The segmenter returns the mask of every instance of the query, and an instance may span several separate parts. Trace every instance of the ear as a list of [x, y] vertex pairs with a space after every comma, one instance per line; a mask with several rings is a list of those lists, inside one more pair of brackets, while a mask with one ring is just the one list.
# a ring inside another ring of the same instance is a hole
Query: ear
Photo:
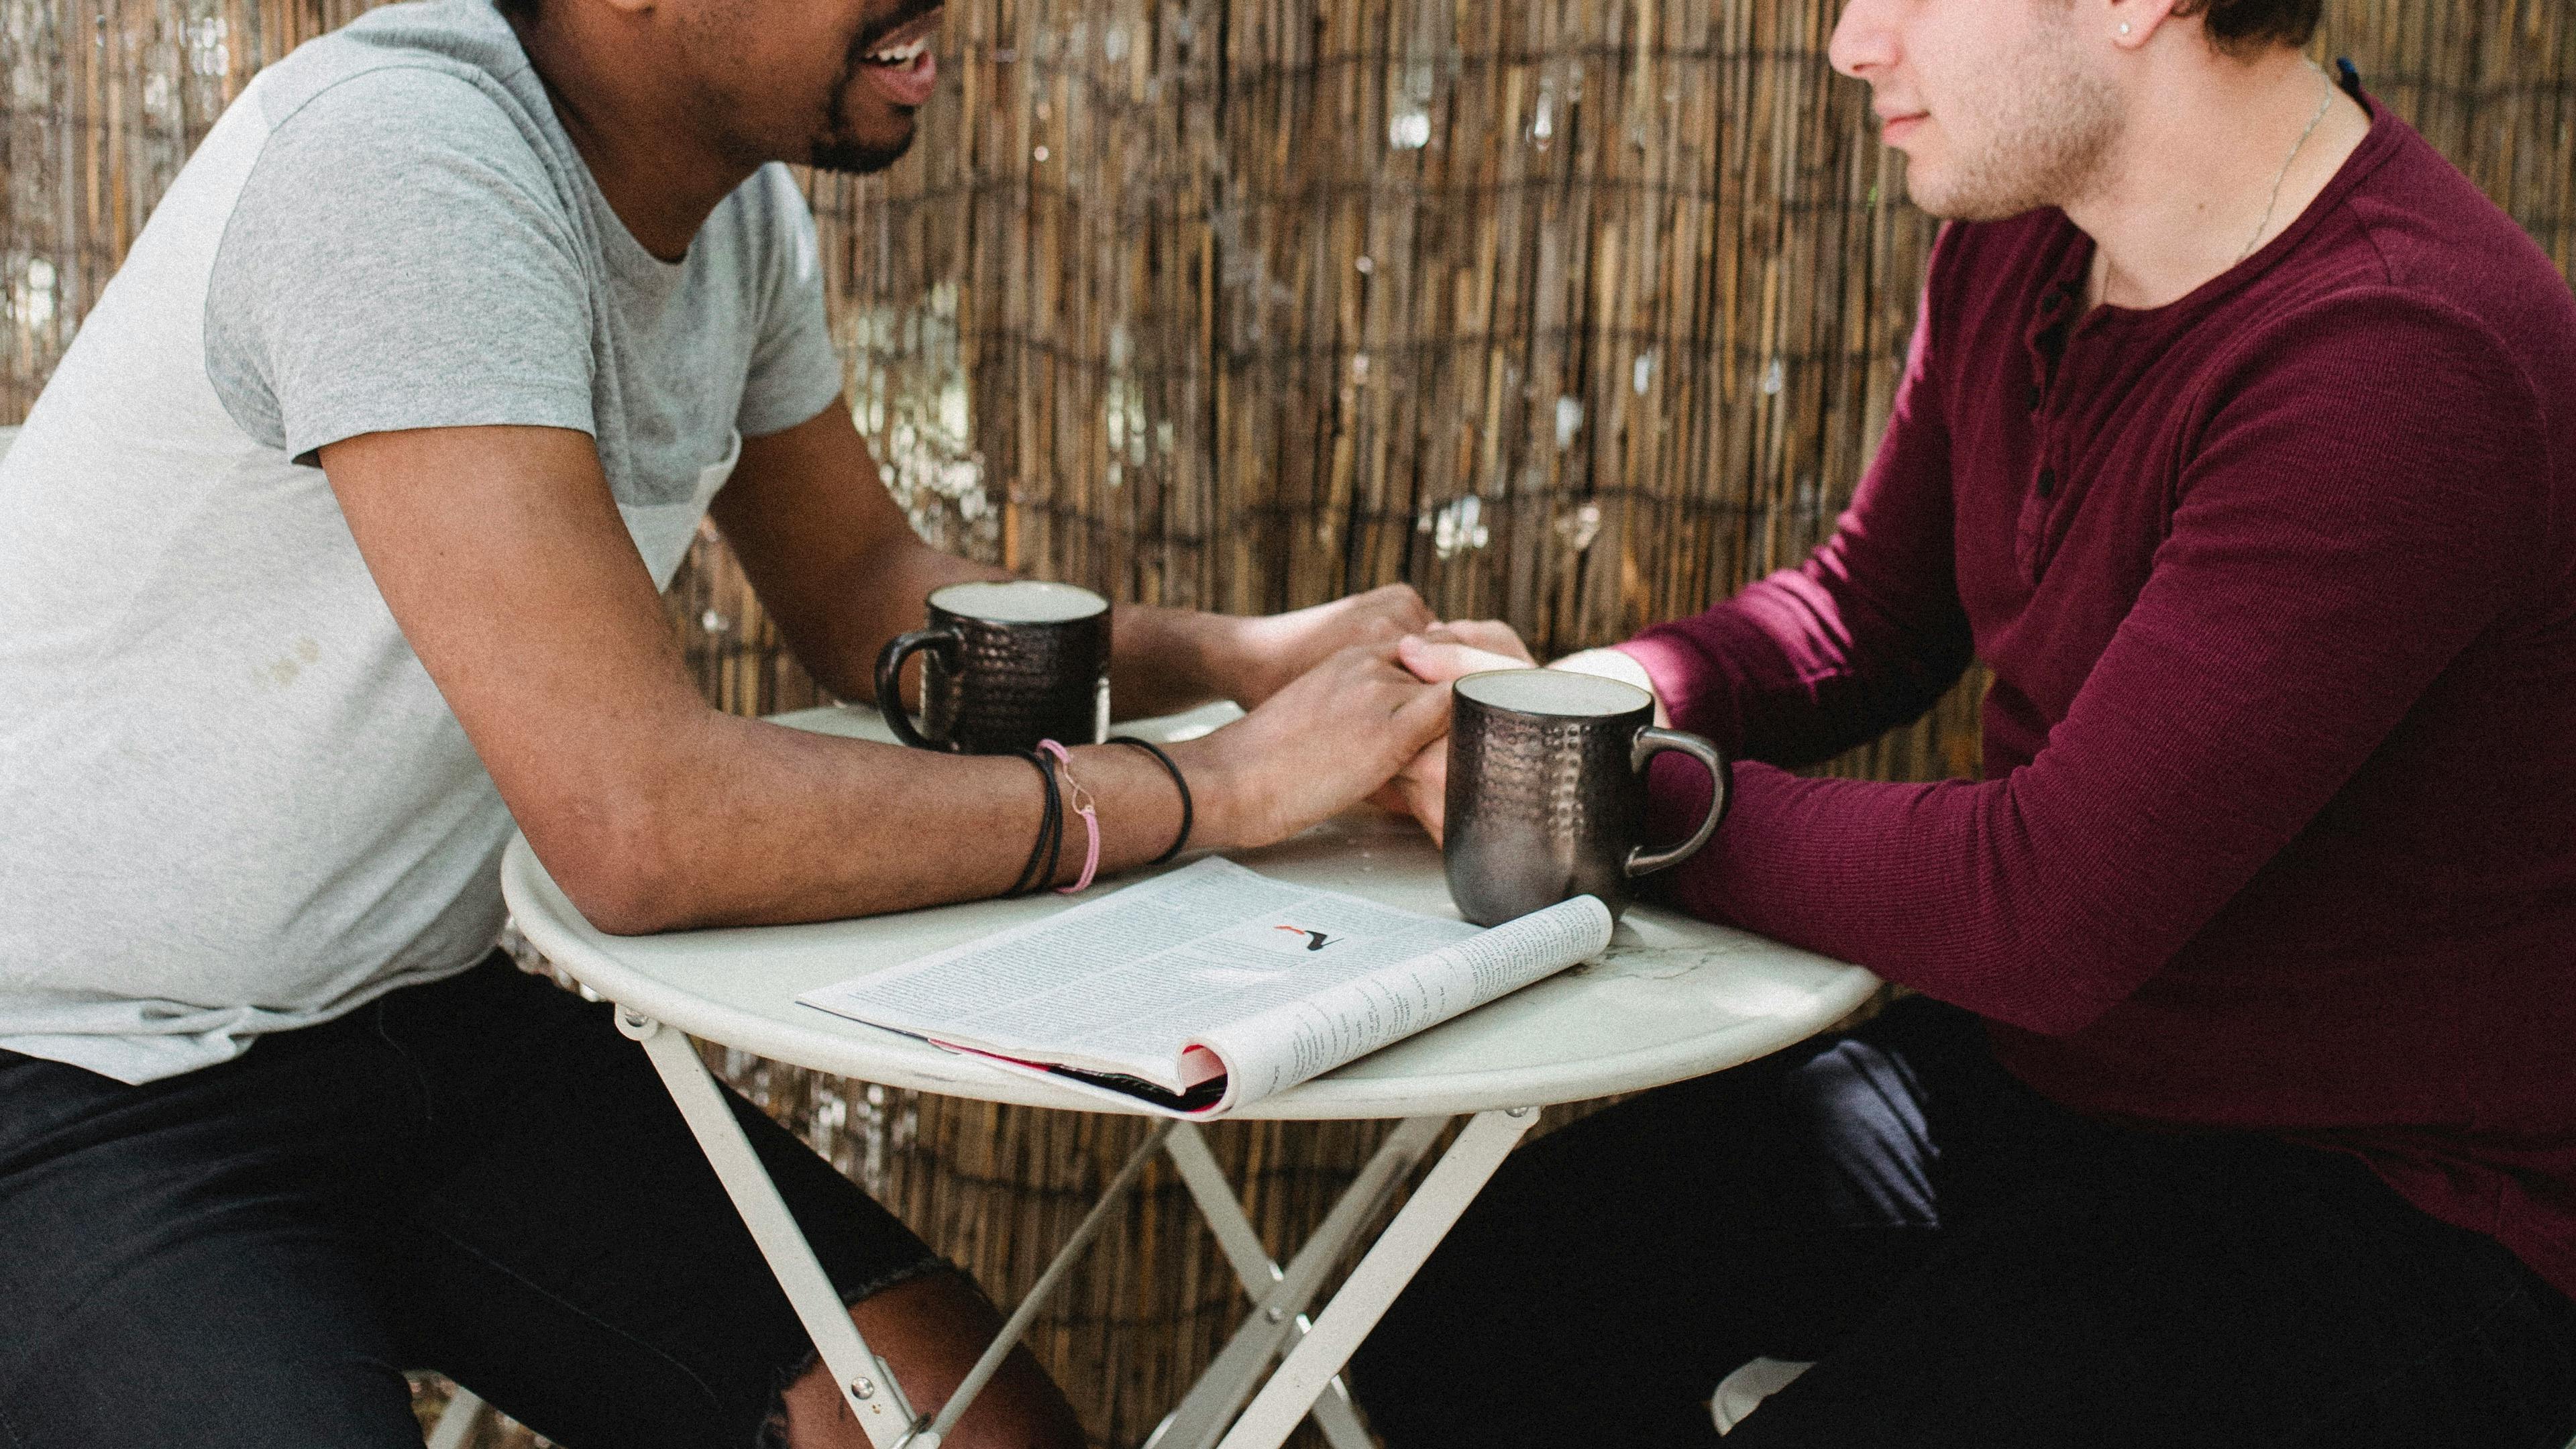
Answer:
[[2135, 51], [2144, 47], [2170, 22], [2180, 22], [2194, 14], [2199, 7], [2190, 0], [2103, 0], [2097, 7], [2110, 42], [2121, 51]]

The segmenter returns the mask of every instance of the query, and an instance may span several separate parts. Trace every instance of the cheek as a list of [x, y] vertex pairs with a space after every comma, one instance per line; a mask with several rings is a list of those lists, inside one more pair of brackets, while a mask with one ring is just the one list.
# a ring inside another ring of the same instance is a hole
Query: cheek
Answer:
[[796, 44], [796, 37], [769, 30], [747, 45], [741, 30], [728, 30], [714, 36], [713, 102], [721, 107], [736, 128], [746, 133], [775, 138], [791, 133], [809, 132], [833, 104], [841, 82], [840, 51]]

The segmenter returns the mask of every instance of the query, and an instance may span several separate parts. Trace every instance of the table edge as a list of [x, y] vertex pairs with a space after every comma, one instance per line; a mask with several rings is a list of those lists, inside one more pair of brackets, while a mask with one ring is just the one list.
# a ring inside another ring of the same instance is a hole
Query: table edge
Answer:
[[[589, 991], [695, 1038], [809, 1070], [905, 1089], [1039, 1108], [1125, 1115], [1152, 1115], [947, 1054], [924, 1058], [925, 1068], [878, 1072], [850, 1068], [859, 1043], [842, 1033], [856, 1024], [819, 1021], [811, 1031], [728, 1007], [619, 963], [593, 939], [597, 928], [553, 918], [553, 900], [562, 898], [523, 837], [515, 834], [503, 853], [502, 891], [523, 936]], [[1216, 1117], [1191, 1120], [1377, 1120], [1563, 1104], [1652, 1088], [1750, 1062], [1826, 1030], [1864, 1002], [1880, 981], [1866, 969], [1848, 964], [1815, 998], [1813, 1013], [1750, 1024], [1725, 1060], [1712, 1061], [1705, 1047], [1711, 1038], [1587, 1060], [1541, 1092], [1513, 1091], [1477, 1072], [1397, 1079], [1337, 1079], [1330, 1073]], [[925, 1069], [932, 1060], [955, 1076]]]

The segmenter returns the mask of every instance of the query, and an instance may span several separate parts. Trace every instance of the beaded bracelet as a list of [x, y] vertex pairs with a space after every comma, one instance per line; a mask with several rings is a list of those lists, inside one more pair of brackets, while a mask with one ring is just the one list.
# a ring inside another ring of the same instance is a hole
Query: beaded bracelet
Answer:
[[1106, 743], [1128, 746], [1142, 750], [1154, 757], [1170, 775], [1178, 791], [1181, 805], [1181, 821], [1179, 831], [1172, 845], [1162, 854], [1149, 862], [1147, 866], [1159, 866], [1173, 860], [1187, 847], [1194, 823], [1194, 807], [1192, 794], [1182, 771], [1164, 750], [1149, 741], [1134, 736], [1118, 736], [1109, 738]]

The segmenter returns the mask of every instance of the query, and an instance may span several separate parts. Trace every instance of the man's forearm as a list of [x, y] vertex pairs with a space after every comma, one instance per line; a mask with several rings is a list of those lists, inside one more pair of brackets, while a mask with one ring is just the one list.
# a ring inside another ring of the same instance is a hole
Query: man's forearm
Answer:
[[[790, 637], [791, 651], [824, 688], [839, 699], [874, 705], [874, 670], [877, 657], [890, 639], [926, 624], [928, 594], [951, 583], [1011, 578], [1009, 571], [953, 555], [906, 535], [863, 557], [844, 582], [843, 597], [849, 602], [835, 621], [831, 637], [816, 642]], [[908, 700], [917, 700], [919, 665], [907, 665], [904, 688]]]
[[[581, 748], [495, 774], [532, 845], [576, 904], [601, 928], [622, 933], [838, 918], [989, 896], [1009, 888], [1030, 861], [1045, 809], [1039, 773], [1023, 758], [949, 755], [801, 732], [708, 710], [669, 676], [595, 716]], [[1444, 728], [1446, 696], [1421, 686], [1382, 653], [1358, 647], [1338, 652], [1244, 719], [1210, 735], [1164, 747], [1189, 788], [1188, 843], [1218, 850], [1270, 844], [1349, 806], [1385, 780]], [[1106, 744], [1076, 748], [1060, 781], [1062, 834], [1051, 885], [1081, 873], [1096, 823], [1102, 877], [1158, 857], [1184, 836], [1183, 793], [1152, 753]]]
[[1236, 621], [1228, 617], [1187, 610], [1132, 604], [1117, 607], [1113, 629], [1112, 701], [1116, 718], [1149, 718], [1205, 704], [1228, 693], [1225, 682], [1230, 673], [1228, 654]]
[[[799, 659], [829, 692], [845, 700], [874, 704], [874, 662], [888, 640], [925, 624], [927, 596], [949, 583], [1014, 577], [1009, 571], [957, 557], [910, 537], [870, 554], [851, 574], [846, 595], [851, 603], [834, 635], [808, 657], [807, 641], [790, 640]], [[1203, 704], [1224, 694], [1225, 636], [1233, 620], [1193, 611], [1132, 604], [1116, 606], [1113, 624], [1112, 695], [1117, 718], [1148, 718]], [[919, 665], [906, 667], [905, 698], [917, 702]]]
[[[1037, 771], [1017, 758], [947, 755], [805, 732], [710, 711], [657, 735], [650, 760], [620, 774], [627, 785], [583, 811], [530, 822], [530, 839], [584, 914], [604, 930], [624, 934], [718, 926], [836, 919], [988, 897], [1008, 889], [1027, 864], [1039, 832], [1044, 800]], [[1071, 773], [1096, 802], [1102, 876], [1132, 868], [1164, 852], [1181, 830], [1180, 798], [1168, 774], [1143, 751], [1102, 745], [1075, 750]], [[1203, 789], [1194, 839], [1222, 845], [1232, 833], [1218, 764], [1205, 749], [1181, 744], [1171, 751]], [[1066, 810], [1053, 884], [1071, 881], [1084, 865], [1088, 827]]]

